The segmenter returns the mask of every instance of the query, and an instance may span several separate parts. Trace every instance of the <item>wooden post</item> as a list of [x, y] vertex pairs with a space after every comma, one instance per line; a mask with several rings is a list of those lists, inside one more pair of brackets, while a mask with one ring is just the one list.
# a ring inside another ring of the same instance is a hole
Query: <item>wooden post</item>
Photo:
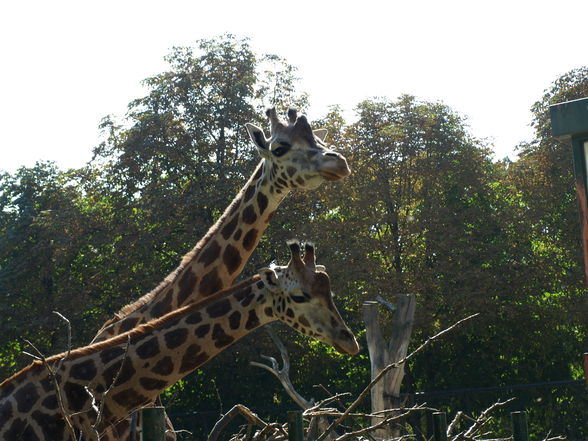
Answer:
[[584, 259], [585, 281], [588, 285], [588, 98], [581, 99], [550, 105], [550, 115], [552, 126], [552, 135], [563, 142], [571, 142], [571, 146], [580, 218], [580, 222]]
[[447, 427], [446, 412], [433, 412], [433, 437], [434, 441], [447, 441]]
[[142, 420], [141, 441], [165, 441], [165, 432], [166, 428], [164, 407], [160, 406], [156, 407], [151, 407], [142, 409]]
[[287, 411], [288, 433], [288, 441], [303, 441], [303, 430], [302, 411]]
[[511, 412], [512, 429], [513, 435], [513, 441], [528, 441], [528, 432], [526, 415], [526, 411]]
[[[406, 356], [414, 321], [416, 299], [414, 295], [406, 294], [401, 294], [396, 296], [394, 307], [382, 299], [378, 302], [373, 301], [363, 302], [363, 318], [366, 328], [366, 335], [371, 367], [371, 379], [375, 378], [387, 366], [402, 359]], [[372, 413], [392, 408], [397, 408], [402, 406], [400, 398], [400, 388], [404, 375], [404, 366], [400, 366], [387, 372], [384, 376], [371, 390], [371, 409]], [[379, 319], [378, 307], [382, 304], [390, 309], [394, 309], [390, 336], [386, 338], [382, 335]], [[373, 437], [377, 440], [391, 439], [400, 435], [399, 430], [388, 427], [384, 427], [373, 432]], [[380, 422], [380, 418], [374, 417], [371, 424], [376, 424]]]

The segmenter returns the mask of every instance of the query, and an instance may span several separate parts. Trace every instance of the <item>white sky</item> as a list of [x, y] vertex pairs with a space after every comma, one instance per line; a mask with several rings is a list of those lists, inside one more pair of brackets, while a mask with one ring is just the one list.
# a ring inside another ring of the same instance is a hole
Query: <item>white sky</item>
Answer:
[[214, 37], [226, 32], [250, 37], [252, 47], [257, 53], [271, 52], [282, 56], [299, 68], [302, 89], [311, 95], [310, 118], [321, 118], [329, 105], [338, 103], [350, 112], [359, 101], [372, 96], [396, 97], [406, 92], [431, 101], [441, 100], [468, 118], [474, 136], [492, 138], [497, 159], [511, 154], [515, 144], [531, 138], [529, 108], [559, 75], [588, 63], [588, 0], [509, 0], [476, 0], [330, 1], [194, 0], [138, 1], [132, 0], [70, 1], [3, 1], [0, 8], [0, 168], [12, 172], [21, 165], [32, 166], [38, 160], [55, 160], [61, 168], [82, 166], [99, 140], [98, 122], [106, 114], [124, 115], [128, 102], [145, 94], [139, 81], [166, 69], [163, 57], [173, 45], [192, 45], [197, 39]]

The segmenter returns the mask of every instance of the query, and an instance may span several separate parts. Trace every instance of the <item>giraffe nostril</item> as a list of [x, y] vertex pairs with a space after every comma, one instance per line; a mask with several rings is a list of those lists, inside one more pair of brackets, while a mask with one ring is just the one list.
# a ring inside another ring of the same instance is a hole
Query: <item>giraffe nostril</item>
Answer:
[[347, 339], [354, 339], [353, 335], [348, 331], [346, 330], [341, 330], [340, 333], [340, 338]]

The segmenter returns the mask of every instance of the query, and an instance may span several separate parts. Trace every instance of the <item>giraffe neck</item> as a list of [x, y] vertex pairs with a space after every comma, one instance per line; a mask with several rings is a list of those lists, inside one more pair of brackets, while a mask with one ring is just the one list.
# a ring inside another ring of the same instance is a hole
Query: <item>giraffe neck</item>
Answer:
[[[104, 404], [99, 432], [128, 416], [131, 411], [154, 401], [160, 392], [201, 365], [256, 328], [275, 319], [272, 302], [264, 281], [256, 276], [219, 295], [180, 309], [162, 318], [106, 341], [74, 351], [68, 355], [62, 354], [49, 358], [46, 362], [55, 369], [66, 411], [71, 414], [75, 429], [91, 434], [96, 420], [96, 406], [103, 399]], [[0, 439], [13, 439], [6, 435], [14, 429], [31, 436], [22, 438], [34, 440], [52, 439], [72, 441], [63, 423], [57, 404], [55, 389], [43, 364], [36, 362], [29, 367], [0, 384]]]
[[184, 257], [179, 267], [171, 274], [154, 290], [137, 301], [123, 308], [114, 319], [108, 321], [102, 328], [92, 342], [97, 342], [125, 332], [140, 324], [164, 315], [184, 305], [198, 301], [232, 285], [253, 252], [279, 204], [289, 192], [286, 182], [279, 178], [273, 164], [264, 159], [259, 164], [254, 173], [219, 219], [190, 253]]

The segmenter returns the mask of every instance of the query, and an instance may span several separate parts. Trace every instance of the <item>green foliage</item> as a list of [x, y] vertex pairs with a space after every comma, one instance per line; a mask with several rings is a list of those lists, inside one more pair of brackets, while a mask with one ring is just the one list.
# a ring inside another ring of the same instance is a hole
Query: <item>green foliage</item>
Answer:
[[[513, 162], [493, 162], [487, 145], [470, 134], [463, 118], [445, 105], [408, 96], [365, 100], [356, 106], [357, 121], [348, 125], [337, 106], [313, 124], [329, 129], [328, 141], [346, 156], [354, 172], [346, 181], [324, 185], [314, 192], [294, 192], [285, 200], [243, 274], [248, 275], [273, 260], [287, 261], [284, 240], [296, 237], [317, 242], [319, 262], [327, 266], [341, 312], [358, 336], [364, 335], [359, 310], [363, 301], [400, 292], [414, 292], [418, 298], [414, 344], [470, 313], [480, 312], [482, 316], [421, 353], [410, 365], [404, 383], [406, 391], [455, 389], [581, 378], [580, 357], [588, 341], [586, 298], [570, 149], [550, 137], [547, 105], [588, 95], [588, 67], [563, 75], [532, 108], [535, 139], [520, 147], [520, 158]], [[109, 115], [102, 121], [103, 139], [88, 167], [64, 172], [47, 162], [0, 176], [0, 374], [5, 378], [30, 361], [20, 353], [28, 348], [22, 339], [28, 339], [48, 355], [66, 349], [64, 324], [50, 312], [56, 309], [72, 321], [75, 347], [85, 344], [114, 311], [152, 289], [209, 228], [253, 170], [257, 160], [243, 127], [245, 122], [265, 123], [260, 118], [266, 105], [307, 107], [307, 95], [296, 93], [296, 69], [276, 55], [256, 55], [246, 41], [229, 35], [199, 42], [196, 48], [177, 47], [167, 56], [168, 70], [145, 80], [148, 94], [130, 103], [126, 117], [120, 121]], [[256, 332], [168, 390], [164, 397], [180, 428], [202, 428], [218, 417], [218, 413], [241, 401], [271, 419], [280, 418], [267, 407], [295, 407], [271, 375], [247, 363], [276, 353], [265, 333]], [[369, 361], [365, 347], [357, 357], [341, 356], [328, 347], [280, 326], [292, 360], [291, 378], [302, 396], [320, 399], [337, 392], [359, 393], [369, 380]], [[563, 433], [576, 440], [588, 433], [581, 411], [586, 404], [585, 392], [571, 387], [512, 392], [518, 399], [513, 406], [529, 410], [534, 433]], [[492, 392], [468, 396], [448, 396], [431, 403], [447, 410], [481, 410], [500, 396]]]

